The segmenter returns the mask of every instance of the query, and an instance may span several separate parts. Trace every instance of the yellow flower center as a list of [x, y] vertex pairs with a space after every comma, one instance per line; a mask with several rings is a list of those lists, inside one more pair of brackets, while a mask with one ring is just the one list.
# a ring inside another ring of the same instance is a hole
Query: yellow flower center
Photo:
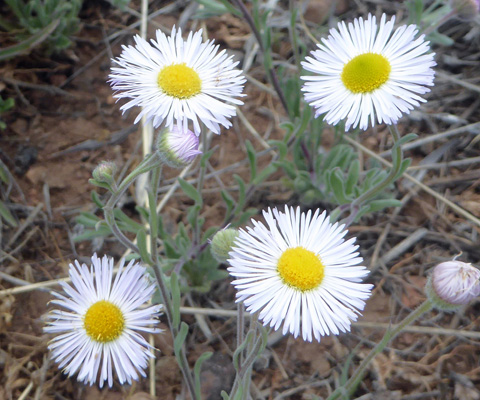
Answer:
[[105, 343], [113, 341], [119, 337], [123, 331], [125, 326], [125, 320], [120, 308], [108, 301], [101, 300], [93, 304], [87, 311], [84, 318], [84, 327], [88, 336], [93, 340], [98, 342]]
[[187, 99], [193, 97], [201, 92], [201, 80], [197, 72], [193, 69], [189, 67], [184, 63], [180, 64], [174, 64], [164, 67], [159, 73], [157, 79], [158, 86], [168, 95], [180, 99]]
[[325, 267], [319, 257], [314, 253], [302, 247], [297, 247], [293, 248], [290, 248], [284, 251], [277, 263], [277, 270], [283, 282], [288, 285], [303, 292], [316, 288], [320, 285], [324, 277], [324, 271]]
[[391, 66], [388, 60], [383, 55], [372, 53], [365, 53], [355, 57], [346, 64], [345, 64], [341, 75], [341, 79], [347, 89], [354, 93], [366, 93], [374, 91], [384, 84], [389, 78], [391, 70]]

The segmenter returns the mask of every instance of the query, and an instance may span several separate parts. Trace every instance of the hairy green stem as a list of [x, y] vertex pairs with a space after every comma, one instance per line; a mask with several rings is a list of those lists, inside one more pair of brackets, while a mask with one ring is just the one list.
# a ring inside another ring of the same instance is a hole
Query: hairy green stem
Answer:
[[[240, 363], [232, 389], [229, 395], [229, 400], [234, 400], [236, 397], [239, 389], [243, 386], [243, 399], [247, 399], [250, 385], [250, 377], [253, 365], [257, 357], [260, 350], [265, 343], [261, 333], [257, 337], [258, 331], [258, 327], [257, 314], [254, 314], [251, 319], [250, 324], [250, 329], [245, 338], [245, 340], [249, 340], [251, 336], [256, 337], [255, 341], [251, 340], [247, 345], [247, 354], [243, 363]], [[250, 332], [254, 332], [252, 336]]]
[[[170, 293], [165, 282], [165, 276], [160, 265], [157, 248], [158, 222], [158, 217], [156, 211], [157, 198], [161, 175], [162, 165], [153, 168], [148, 196], [149, 205], [150, 247], [150, 251], [152, 262], [152, 267], [155, 275], [167, 318], [168, 325], [172, 334], [174, 341], [178, 334], [178, 326], [174, 326], [173, 321], [173, 317], [175, 310], [173, 310], [173, 303], [171, 299]], [[196, 395], [194, 381], [186, 356], [184, 346], [181, 347], [180, 354], [176, 354], [179, 366], [186, 383], [189, 392], [191, 396], [192, 400], [199, 400]]]
[[148, 156], [123, 180], [112, 194], [112, 195], [103, 209], [105, 220], [115, 237], [126, 247], [139, 254], [139, 248], [129, 239], [125, 236], [118, 226], [114, 214], [114, 208], [121, 197], [127, 189], [140, 174], [150, 171], [150, 170], [161, 164], [156, 152], [153, 154]]
[[[239, 8], [243, 15], [246, 21], [249, 25], [259, 45], [259, 47], [263, 55], [266, 56], [266, 54], [261, 35], [255, 23], [255, 22], [242, 0], [232, 0], [233, 3]], [[278, 96], [287, 115], [289, 114], [288, 110], [288, 106], [284, 95], [282, 90], [279, 84], [277, 76], [273, 67], [271, 67], [266, 69], [271, 82]]]
[[329, 400], [333, 400], [338, 399], [344, 392], [347, 396], [351, 396], [355, 391], [366, 372], [366, 368], [375, 357], [377, 355], [382, 352], [389, 342], [395, 338], [404, 328], [416, 320], [422, 315], [432, 309], [433, 305], [431, 301], [427, 299], [425, 302], [420, 305], [417, 309], [413, 311], [401, 322], [397, 325], [391, 331], [387, 331], [382, 339], [369, 353], [343, 387], [336, 390], [326, 399]]

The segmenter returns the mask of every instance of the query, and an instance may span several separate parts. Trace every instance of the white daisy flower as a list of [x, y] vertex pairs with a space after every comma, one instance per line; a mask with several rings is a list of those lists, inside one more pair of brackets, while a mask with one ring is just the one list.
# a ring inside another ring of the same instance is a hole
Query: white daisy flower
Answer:
[[252, 220], [254, 227], [241, 230], [230, 254], [230, 274], [237, 279], [232, 282], [237, 290], [237, 302], [243, 301], [251, 314], [260, 311], [259, 317], [265, 325], [269, 325], [277, 330], [283, 322], [283, 334], [290, 331], [296, 338], [301, 331], [304, 340], [312, 341], [312, 334], [319, 341], [322, 336], [349, 331], [351, 325], [365, 305], [365, 301], [371, 294], [372, 285], [362, 283], [362, 279], [369, 273], [365, 266], [358, 266], [363, 260], [357, 251], [358, 246], [354, 245], [355, 237], [346, 241], [343, 239], [347, 232], [343, 225], [331, 224], [325, 211], [321, 215], [318, 210], [312, 215], [311, 211], [304, 213], [297, 209], [285, 207], [285, 214], [275, 209], [262, 212], [268, 226]]
[[242, 92], [245, 81], [242, 71], [235, 68], [239, 63], [233, 61], [233, 56], [228, 56], [225, 50], [218, 52], [219, 46], [215, 46], [212, 41], [202, 42], [202, 30], [189, 34], [187, 40], [182, 39], [181, 29], [173, 28], [169, 37], [157, 29], [156, 40], [151, 40], [151, 45], [139, 36], [134, 36], [136, 46], [122, 46], [123, 50], [119, 58], [112, 60], [120, 66], [112, 68], [112, 72], [109, 76], [112, 88], [117, 91], [114, 97], [132, 99], [120, 108], [124, 111], [134, 106], [141, 106], [142, 110], [135, 120], [135, 124], [145, 115], [157, 128], [164, 121], [168, 128], [173, 129], [174, 124], [178, 124], [181, 131], [188, 128], [188, 120], [191, 120], [196, 134], [200, 133], [199, 119], [213, 132], [219, 134], [221, 124], [228, 129], [231, 125], [229, 118], [236, 115], [236, 106], [244, 103], [236, 98], [243, 96]]
[[106, 380], [109, 386], [113, 386], [113, 369], [121, 384], [139, 379], [139, 375], [146, 376], [144, 371], [147, 367], [149, 358], [153, 357], [152, 348], [139, 332], [156, 333], [161, 330], [152, 327], [158, 323], [157, 317], [161, 309], [161, 305], [145, 306], [155, 292], [155, 285], [150, 282], [143, 267], [132, 261], [125, 267], [123, 259], [115, 278], [113, 278], [113, 259], [105, 256], [101, 259], [93, 255], [91, 269], [85, 264], [80, 265], [78, 261], [70, 265], [69, 274], [72, 282], [72, 286], [64, 282], [60, 282], [65, 294], [52, 293], [58, 299], [51, 301], [69, 311], [54, 309], [46, 315], [47, 325], [43, 330], [48, 333], [53, 333], [57, 335], [48, 345], [54, 359], [69, 377], [78, 372], [78, 380], [91, 385], [98, 381], [101, 388]]
[[403, 113], [407, 114], [424, 99], [419, 96], [430, 91], [427, 86], [433, 86], [434, 72], [432, 67], [436, 65], [433, 53], [429, 52], [429, 42], [425, 41], [423, 35], [415, 39], [419, 29], [414, 25], [402, 26], [393, 31], [395, 16], [386, 23], [386, 14], [382, 15], [378, 30], [375, 16], [369, 15], [367, 20], [360, 18], [347, 25], [343, 22], [338, 24], [338, 29], [331, 29], [327, 39], [322, 39], [322, 44], [318, 44], [319, 49], [311, 53], [312, 57], [306, 57], [306, 61], [302, 63], [303, 68], [315, 75], [300, 77], [307, 82], [303, 86], [305, 100], [316, 109], [316, 116], [326, 113], [324, 119], [330, 124], [335, 125], [346, 118], [346, 131], [351, 127], [368, 128], [370, 122], [373, 127], [376, 122], [390, 124], [396, 123]]

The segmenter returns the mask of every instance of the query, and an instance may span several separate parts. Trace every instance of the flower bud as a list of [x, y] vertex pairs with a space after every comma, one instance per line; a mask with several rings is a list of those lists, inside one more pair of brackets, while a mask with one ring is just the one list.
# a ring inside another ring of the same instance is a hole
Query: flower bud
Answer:
[[439, 264], [435, 267], [427, 282], [426, 289], [427, 295], [437, 308], [444, 310], [453, 310], [464, 304], [468, 304], [471, 300], [480, 295], [480, 270], [468, 263], [457, 261], [448, 261]]
[[114, 178], [116, 171], [116, 166], [114, 162], [110, 161], [102, 161], [94, 170], [92, 173], [93, 178], [97, 181], [101, 183], [105, 183], [109, 185], [113, 185], [115, 183]]
[[187, 129], [181, 131], [176, 124], [171, 130], [167, 128], [160, 132], [157, 141], [157, 149], [163, 162], [171, 167], [180, 168], [192, 163], [196, 156], [203, 153], [198, 150], [199, 146], [199, 141], [197, 136], [191, 131]]
[[467, 20], [471, 20], [475, 18], [479, 14], [480, 8], [480, 0], [450, 0], [450, 5], [457, 13], [458, 17]]
[[229, 258], [229, 254], [235, 241], [238, 236], [238, 230], [231, 228], [227, 228], [216, 233], [213, 238], [210, 244], [210, 248], [212, 253], [216, 260], [221, 263], [225, 263]]

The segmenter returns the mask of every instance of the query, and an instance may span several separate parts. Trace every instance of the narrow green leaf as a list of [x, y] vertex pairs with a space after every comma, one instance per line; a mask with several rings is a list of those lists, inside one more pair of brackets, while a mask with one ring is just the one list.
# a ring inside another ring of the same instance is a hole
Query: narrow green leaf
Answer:
[[221, 190], [221, 195], [226, 205], [227, 209], [226, 215], [230, 215], [235, 206], [235, 202], [232, 196], [225, 190]]
[[402, 146], [407, 143], [417, 138], [418, 136], [418, 135], [414, 133], [410, 133], [402, 137], [396, 142], [394, 147], [397, 147]]
[[252, 144], [248, 139], [245, 143], [247, 151], [247, 155], [250, 165], [251, 174], [250, 179], [252, 181], [255, 179], [257, 171], [256, 154]]
[[277, 171], [277, 165], [273, 164], [269, 164], [266, 168], [261, 171], [255, 178], [252, 183], [255, 185], [257, 185], [264, 181], [266, 179], [271, 175]]
[[188, 332], [188, 326], [183, 320], [180, 326], [180, 329], [177, 335], [174, 339], [174, 351], [177, 358], [179, 358], [181, 354], [182, 348], [183, 345], [186, 339]]
[[74, 237], [74, 242], [80, 242], [84, 241], [91, 240], [98, 237], [106, 237], [110, 235], [111, 231], [108, 226], [102, 226], [97, 230], [89, 229], [84, 231], [84, 232]]
[[201, 367], [204, 361], [208, 360], [213, 354], [212, 352], [204, 352], [197, 360], [195, 363], [194, 368], [194, 372], [195, 392], [198, 399], [201, 399], [201, 383], [200, 379]]
[[173, 317], [172, 326], [177, 328], [180, 323], [180, 288], [177, 274], [173, 271], [170, 277], [171, 292], [172, 296]]
[[112, 187], [106, 183], [98, 181], [98, 180], [93, 179], [89, 179], [88, 182], [93, 185], [96, 186], [101, 187], [108, 190], [108, 191], [113, 192]]
[[222, 390], [220, 394], [221, 394], [222, 400], [230, 400], [228, 393], [226, 391]]
[[360, 163], [358, 159], [354, 160], [353, 160], [349, 168], [347, 175], [347, 179], [345, 183], [345, 191], [348, 197], [354, 194], [354, 189], [358, 182], [359, 177], [360, 173]]
[[148, 250], [147, 241], [147, 237], [146, 230], [144, 229], [140, 229], [137, 233], [136, 237], [137, 241], [137, 245], [139, 249], [140, 254], [139, 254], [143, 262], [150, 265], [152, 264], [152, 260], [150, 254]]
[[346, 196], [344, 179], [341, 171], [336, 167], [329, 175], [329, 183], [334, 193], [336, 199], [339, 204], [345, 204], [351, 202]]
[[5, 166], [2, 165], [1, 160], [0, 163], [0, 180], [4, 182], [6, 184], [8, 184], [10, 181], [9, 175], [7, 171]]
[[100, 220], [100, 218], [93, 214], [88, 212], [81, 212], [75, 219], [76, 222], [86, 227], [93, 228]]
[[277, 148], [279, 156], [279, 160], [283, 160], [287, 154], [288, 148], [287, 149], [287, 145], [284, 141], [276, 140], [269, 140], [268, 143], [270, 146], [275, 147]]
[[178, 177], [178, 181], [182, 189], [188, 197], [195, 201], [196, 204], [201, 205], [202, 205], [202, 199], [200, 194], [194, 186], [183, 179]]
[[143, 225], [135, 221], [126, 215], [121, 209], [117, 208], [116, 207], [113, 211], [115, 219], [117, 219], [117, 220], [123, 229], [133, 233], [136, 233], [138, 230], [143, 229]]
[[204, 153], [203, 154], [200, 161], [201, 167], [205, 168], [207, 162], [213, 154], [216, 149], [215, 147]]
[[103, 209], [104, 205], [101, 200], [97, 192], [96, 191], [92, 191], [91, 194], [91, 198], [94, 203], [98, 208]]
[[247, 345], [253, 338], [255, 334], [254, 331], [250, 330], [247, 334], [244, 341], [237, 347], [233, 355], [232, 359], [235, 370], [238, 372], [241, 367], [239, 357], [240, 359], [240, 354], [244, 351]]
[[243, 208], [245, 203], [246, 192], [245, 187], [245, 183], [241, 177], [240, 176], [235, 174], [234, 176], [233, 176], [239, 187], [239, 193], [237, 203], [237, 205], [234, 211], [234, 214], [238, 214]]
[[25, 40], [20, 43], [7, 47], [0, 49], [0, 61], [1, 61], [21, 55], [28, 54], [35, 47], [44, 41], [57, 27], [61, 19], [56, 19], [44, 28]]
[[292, 162], [287, 160], [284, 160], [281, 162], [281, 166], [282, 168], [290, 179], [295, 179], [296, 175], [296, 170], [295, 166]]
[[383, 210], [384, 208], [395, 207], [400, 207], [402, 204], [402, 202], [396, 199], [382, 199], [378, 200], [374, 200], [368, 204], [369, 208], [369, 212], [374, 212]]
[[10, 212], [10, 211], [2, 201], [0, 201], [0, 215], [10, 226], [15, 227], [17, 226], [17, 223], [15, 219], [11, 213]]
[[408, 159], [404, 159], [402, 162], [400, 169], [395, 178], [395, 180], [399, 178], [407, 169], [410, 165], [412, 161], [410, 158], [406, 158]]

